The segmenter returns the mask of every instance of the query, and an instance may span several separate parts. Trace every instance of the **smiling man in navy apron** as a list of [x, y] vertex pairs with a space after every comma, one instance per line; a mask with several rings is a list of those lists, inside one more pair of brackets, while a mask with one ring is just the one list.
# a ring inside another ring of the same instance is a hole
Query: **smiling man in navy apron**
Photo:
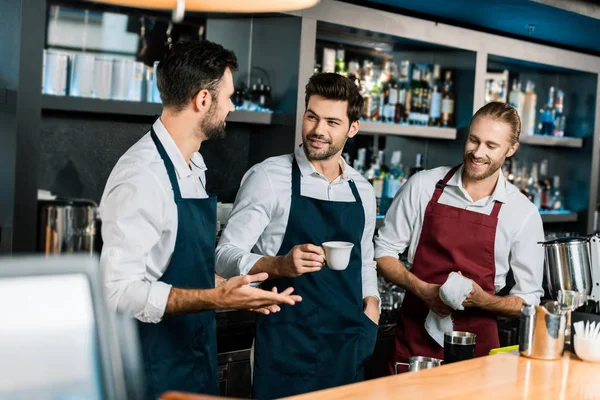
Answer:
[[248, 284], [264, 280], [269, 276], [265, 274], [234, 278], [215, 287], [214, 255], [216, 238], [216, 198], [206, 192], [205, 164], [198, 150], [203, 141], [224, 136], [225, 117], [234, 109], [230, 99], [234, 92], [232, 72], [238, 66], [235, 55], [218, 44], [204, 41], [175, 44], [160, 63], [157, 72], [158, 86], [163, 103], [163, 113], [147, 133], [122, 156], [109, 177], [101, 203], [103, 248], [101, 256], [101, 264], [110, 308], [132, 315], [139, 320], [139, 330], [143, 354], [148, 398], [155, 399], [168, 390], [218, 394], [215, 309], [251, 308], [265, 314], [278, 311], [281, 303], [292, 305], [301, 298], [291, 295], [291, 287], [279, 294], [253, 288]]
[[[217, 249], [217, 272], [225, 276], [245, 275], [249, 273], [268, 272], [272, 279], [262, 284], [265, 288], [294, 286], [304, 301], [294, 307], [286, 307], [279, 313], [268, 318], [259, 315], [256, 333], [254, 367], [254, 398], [272, 399], [352, 383], [363, 379], [363, 364], [372, 353], [376, 340], [379, 315], [379, 301], [372, 241], [375, 225], [375, 200], [373, 188], [360, 174], [344, 162], [341, 155], [346, 139], [358, 133], [362, 99], [353, 81], [336, 74], [316, 74], [306, 86], [306, 107], [302, 127], [303, 145], [293, 154], [271, 158], [253, 167], [244, 178], [230, 218]], [[349, 265], [345, 270], [337, 271], [324, 267], [322, 243], [328, 241], [345, 241], [353, 244]]]
[[[491, 349], [499, 346], [496, 316], [500, 315], [517, 318], [523, 303], [538, 304], [542, 293], [543, 249], [536, 243], [544, 239], [541, 217], [533, 203], [503, 176], [501, 168], [506, 158], [512, 156], [519, 147], [520, 119], [515, 109], [505, 103], [493, 102], [483, 107], [473, 116], [463, 156], [463, 164], [452, 168], [443, 167], [421, 172], [410, 178], [395, 198], [375, 241], [378, 268], [387, 279], [407, 290], [400, 312], [396, 334], [395, 352], [392, 357], [390, 371], [394, 370], [394, 362], [405, 362], [410, 356], [427, 356], [443, 359], [443, 349], [423, 328], [429, 309], [443, 317], [451, 313], [455, 330], [476, 333], [476, 356], [487, 355]], [[473, 290], [463, 304], [465, 311], [453, 311], [439, 299], [439, 289], [451, 272], [458, 272], [472, 280]], [[513, 273], [516, 283], [506, 297], [496, 295], [505, 285], [509, 268]], [[397, 257], [407, 249], [411, 268], [409, 272]]]

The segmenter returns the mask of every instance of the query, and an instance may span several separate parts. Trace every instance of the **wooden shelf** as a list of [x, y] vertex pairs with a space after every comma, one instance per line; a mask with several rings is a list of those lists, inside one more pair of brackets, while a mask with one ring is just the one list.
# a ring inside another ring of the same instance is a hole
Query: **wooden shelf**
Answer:
[[[42, 110], [47, 111], [61, 111], [83, 113], [90, 113], [150, 117], [161, 114], [162, 109], [162, 105], [155, 103], [124, 101], [108, 100], [62, 96], [42, 95]], [[240, 110], [229, 114], [226, 122], [266, 125], [287, 124], [292, 120], [289, 116], [280, 114], [261, 112], [255, 112]]]
[[542, 221], [545, 223], [553, 223], [576, 222], [578, 219], [578, 214], [573, 212], [569, 213], [566, 212], [562, 213], [551, 213], [541, 212]]
[[426, 138], [451, 140], [456, 139], [457, 131], [455, 128], [443, 128], [423, 126], [413, 125], [407, 125], [375, 122], [361, 121], [359, 133], [372, 134], [394, 135]]
[[581, 148], [583, 145], [583, 138], [565, 137], [545, 136], [539, 135], [535, 135], [529, 136], [523, 135], [519, 137], [519, 142], [524, 144], [541, 146], [564, 147], [577, 148]]

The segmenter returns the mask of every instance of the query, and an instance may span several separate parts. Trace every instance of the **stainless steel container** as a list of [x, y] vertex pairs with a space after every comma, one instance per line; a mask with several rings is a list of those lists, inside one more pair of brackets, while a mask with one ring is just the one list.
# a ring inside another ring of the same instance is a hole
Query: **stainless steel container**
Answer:
[[80, 199], [57, 199], [55, 200], [42, 200], [38, 202], [38, 210], [39, 214], [38, 223], [38, 250], [48, 255], [55, 255], [65, 253], [93, 253], [96, 233], [97, 205], [92, 201]]
[[113, 63], [112, 90], [111, 98], [114, 100], [131, 101], [141, 101], [142, 91], [142, 85], [144, 77], [144, 72], [145, 66], [143, 63], [130, 60], [116, 59]]
[[521, 355], [531, 358], [549, 360], [558, 359], [562, 357], [564, 349], [565, 339], [566, 316], [564, 311], [562, 311], [558, 302], [546, 302], [543, 306], [523, 305], [521, 312], [521, 316], [519, 338], [519, 351]]
[[147, 67], [141, 62], [135, 62], [133, 67], [130, 86], [128, 95], [127, 100], [132, 101], [138, 101], [138, 102], [142, 100], [142, 92], [145, 74]]
[[133, 69], [134, 61], [129, 60], [115, 59], [113, 62], [112, 87], [112, 93], [111, 98], [114, 100], [126, 100], [128, 99], [131, 82], [131, 78], [133, 75]]
[[107, 58], [95, 57], [94, 82], [94, 97], [100, 99], [110, 99], [112, 90], [112, 78], [113, 60]]
[[59, 95], [63, 96], [67, 94], [67, 82], [69, 62], [69, 57], [68, 55], [45, 50], [43, 58], [44, 67], [43, 68], [43, 82], [42, 93], [50, 95]]
[[153, 67], [153, 74], [152, 95], [152, 102], [157, 103], [162, 103], [157, 85], [157, 70], [159, 62], [160, 61], [155, 61]]
[[442, 364], [442, 360], [430, 357], [414, 356], [409, 358], [408, 363], [395, 362], [395, 366], [396, 374], [398, 373], [398, 366], [403, 365], [408, 367], [408, 372], [414, 372], [439, 366]]
[[569, 290], [590, 295], [592, 288], [591, 262], [589, 238], [568, 237], [541, 243], [544, 247], [545, 251], [545, 271], [547, 283], [547, 290], [553, 299], [557, 299], [559, 290]]
[[72, 60], [70, 86], [69, 95], [77, 97], [83, 97], [90, 98], [94, 96], [94, 80], [95, 60], [95, 56], [88, 54], [74, 54]]

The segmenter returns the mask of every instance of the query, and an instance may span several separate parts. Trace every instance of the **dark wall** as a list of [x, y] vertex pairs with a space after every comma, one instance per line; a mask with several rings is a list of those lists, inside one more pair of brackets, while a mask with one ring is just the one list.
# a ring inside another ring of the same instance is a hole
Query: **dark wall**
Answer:
[[[113, 119], [83, 115], [45, 114], [42, 120], [40, 172], [39, 188], [50, 190], [54, 193], [63, 196], [87, 198], [99, 202], [107, 179], [112, 169], [122, 154], [148, 131], [152, 120], [128, 120], [123, 118]], [[234, 198], [248, 163], [249, 129], [238, 124], [228, 124], [226, 139], [206, 142], [202, 145], [201, 152], [205, 159], [208, 169], [208, 190], [214, 192], [220, 201], [231, 202]]]

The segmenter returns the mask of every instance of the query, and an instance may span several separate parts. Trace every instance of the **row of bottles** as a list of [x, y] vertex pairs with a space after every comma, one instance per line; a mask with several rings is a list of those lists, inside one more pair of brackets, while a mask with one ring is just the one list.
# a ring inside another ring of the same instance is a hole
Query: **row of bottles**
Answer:
[[550, 87], [546, 101], [539, 111], [539, 118], [536, 118], [538, 114], [537, 107], [537, 96], [535, 92], [535, 85], [530, 81], [526, 82], [525, 92], [522, 91], [521, 82], [515, 79], [512, 86], [508, 101], [511, 106], [515, 108], [521, 118], [522, 126], [522, 133], [526, 135], [535, 135], [533, 134], [556, 136], [563, 137], [565, 132], [566, 117], [564, 113], [564, 93], [561, 89], [555, 90], [555, 87]]
[[[366, 156], [367, 150], [364, 148], [359, 148], [357, 157], [352, 164], [354, 168], [359, 172], [373, 185], [377, 202], [377, 213], [384, 216], [395, 196], [407, 179], [416, 173], [424, 169], [424, 159], [422, 154], [417, 154], [415, 164], [406, 171], [402, 163], [402, 155], [401, 151], [393, 151], [389, 164], [386, 164], [383, 150], [380, 150], [374, 155], [368, 168], [366, 164]], [[349, 164], [350, 163], [349, 154], [343, 154]]]
[[540, 211], [560, 211], [565, 209], [564, 199], [560, 184], [560, 178], [558, 175], [550, 176], [548, 172], [548, 160], [544, 159], [539, 163], [533, 163], [530, 170], [526, 165], [520, 167], [516, 159], [508, 159], [507, 166], [503, 169], [506, 179], [519, 188], [521, 192], [531, 200]]
[[416, 64], [406, 60], [401, 61], [399, 65], [390, 59], [376, 65], [372, 60], [364, 60], [361, 66], [358, 60], [353, 60], [346, 64], [344, 48], [336, 50], [325, 47], [323, 54], [323, 66], [315, 65], [315, 72], [334, 72], [352, 79], [359, 87], [364, 100], [363, 113], [363, 120], [391, 123], [441, 127], [454, 127], [455, 101], [454, 84], [451, 70], [445, 70], [442, 75], [441, 65]]

